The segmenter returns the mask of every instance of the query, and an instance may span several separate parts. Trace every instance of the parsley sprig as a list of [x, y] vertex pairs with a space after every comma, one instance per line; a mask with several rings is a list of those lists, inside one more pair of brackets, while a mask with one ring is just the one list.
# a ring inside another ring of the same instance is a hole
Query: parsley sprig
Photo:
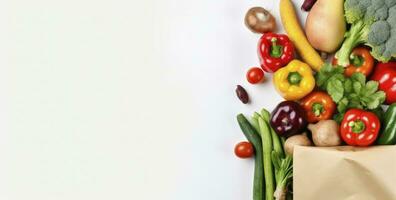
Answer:
[[340, 66], [333, 66], [327, 62], [316, 75], [315, 77], [317, 85], [323, 90], [327, 91], [327, 93], [331, 96], [333, 100], [337, 105], [337, 109], [339, 113], [335, 118], [338, 120], [342, 118], [347, 109], [353, 108], [357, 108], [369, 110], [374, 110], [378, 108], [385, 100], [386, 96], [383, 91], [378, 91], [378, 82], [371, 80], [366, 82], [366, 77], [361, 73], [355, 73], [350, 77], [346, 77], [344, 74], [344, 68]]

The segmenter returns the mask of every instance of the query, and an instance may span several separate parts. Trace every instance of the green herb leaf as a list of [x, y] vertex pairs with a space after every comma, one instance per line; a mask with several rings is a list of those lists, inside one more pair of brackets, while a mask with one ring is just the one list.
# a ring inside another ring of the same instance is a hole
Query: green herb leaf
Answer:
[[353, 73], [351, 77], [352, 81], [356, 82], [354, 81], [356, 81], [362, 84], [363, 85], [364, 85], [366, 81], [366, 77], [361, 73], [354, 73], [354, 75]]
[[346, 79], [344, 75], [342, 74], [335, 74], [328, 80], [331, 81], [334, 79], [340, 80], [340, 81], [344, 82]]
[[386, 93], [383, 91], [378, 91], [371, 96], [376, 96], [379, 100], [381, 105], [382, 104], [385, 102], [386, 98]]
[[374, 81], [368, 81], [366, 84], [366, 77], [361, 73], [355, 73], [349, 78], [344, 75], [344, 68], [340, 66], [333, 66], [327, 62], [315, 76], [316, 83], [321, 89], [326, 90], [333, 100], [337, 105], [337, 109], [339, 113], [336, 117], [340, 122], [345, 111], [351, 108], [369, 109], [370, 110], [378, 108], [385, 100], [386, 96], [384, 92], [378, 90], [378, 83]]
[[353, 87], [354, 93], [359, 94], [360, 94], [360, 92], [362, 88], [362, 84], [359, 82], [353, 82]]
[[369, 109], [373, 109], [377, 108], [380, 104], [378, 99], [370, 98], [369, 97], [369, 101], [365, 101], [367, 102], [365, 103], [367, 108]]
[[344, 83], [345, 93], [351, 93], [353, 91], [353, 87], [352, 85], [353, 83], [351, 79], [346, 79]]
[[337, 65], [333, 67], [334, 71], [334, 73], [340, 74], [344, 74], [345, 68], [341, 66]]
[[333, 80], [329, 82], [327, 86], [327, 90], [329, 94], [332, 98], [334, 102], [338, 103], [342, 98], [344, 94], [344, 89], [343, 85], [341, 81], [337, 79], [333, 79]]
[[343, 78], [344, 68], [339, 66], [335, 67], [334, 67], [329, 63], [325, 63], [318, 73], [315, 75], [315, 79], [316, 83], [321, 89], [325, 90], [327, 87], [327, 85], [331, 78], [335, 75], [341, 75]]
[[379, 86], [378, 82], [374, 81], [368, 81], [365, 86], [364, 89], [364, 91], [362, 91], [364, 96], [369, 96], [375, 93], [378, 89], [378, 84]]
[[369, 109], [375, 109], [379, 107], [385, 100], [386, 96], [384, 92], [382, 91], [378, 91], [373, 94], [369, 96], [361, 98], [361, 103], [367, 107]]
[[348, 95], [349, 103], [348, 108], [361, 108], [362, 106], [360, 104], [360, 99], [358, 95], [354, 93]]
[[348, 98], [345, 97], [341, 99], [337, 106], [337, 110], [341, 113], [345, 112], [348, 106], [349, 101]]

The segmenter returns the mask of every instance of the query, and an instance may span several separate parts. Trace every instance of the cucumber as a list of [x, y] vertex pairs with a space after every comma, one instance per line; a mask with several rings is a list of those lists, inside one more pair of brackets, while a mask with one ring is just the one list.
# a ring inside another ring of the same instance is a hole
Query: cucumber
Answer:
[[377, 140], [377, 144], [382, 145], [392, 145], [396, 144], [396, 103], [390, 105], [385, 113], [384, 120], [382, 124], [384, 126], [381, 128], [382, 132], [381, 130], [382, 133]]
[[253, 200], [263, 200], [265, 197], [264, 177], [263, 154], [262, 143], [260, 135], [259, 135], [255, 129], [249, 122], [242, 113], [237, 115], [237, 120], [240, 127], [242, 131], [247, 139], [253, 146], [255, 150], [255, 166], [254, 170], [253, 191]]

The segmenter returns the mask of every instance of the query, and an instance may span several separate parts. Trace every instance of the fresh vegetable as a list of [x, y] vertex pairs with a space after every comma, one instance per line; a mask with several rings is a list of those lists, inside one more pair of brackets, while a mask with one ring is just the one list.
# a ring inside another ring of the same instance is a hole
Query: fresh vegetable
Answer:
[[[269, 126], [271, 133], [272, 142], [274, 151], [279, 155], [282, 157], [284, 157], [284, 152], [282, 143], [280, 138], [276, 133], [274, 129], [270, 126], [270, 120], [271, 116], [270, 112], [265, 109], [262, 109], [260, 113], [261, 113], [261, 115], [264, 120]], [[256, 112], [255, 115], [252, 117], [256, 117], [258, 115]]]
[[315, 146], [320, 146], [324, 147], [337, 146], [341, 145], [342, 141], [340, 137], [339, 128], [339, 127], [336, 121], [332, 120], [322, 120], [315, 124], [309, 124], [308, 127], [312, 134], [312, 139]]
[[280, 13], [283, 26], [288, 35], [290, 39], [294, 44], [299, 53], [304, 61], [315, 70], [319, 71], [323, 64], [323, 61], [320, 56], [310, 44], [305, 36], [305, 34], [300, 25], [293, 5], [291, 0], [280, 0]]
[[366, 84], [366, 77], [361, 73], [355, 73], [350, 77], [346, 77], [344, 74], [344, 68], [340, 66], [333, 67], [329, 64], [325, 64], [322, 68], [316, 75], [316, 83], [321, 89], [326, 90], [328, 94], [332, 97], [333, 101], [337, 104], [337, 109], [339, 113], [334, 118], [339, 122], [341, 122], [343, 115], [347, 109], [353, 108], [357, 108], [369, 110], [373, 110], [378, 108], [385, 100], [386, 97], [384, 91], [378, 91], [378, 82], [374, 81], [368, 81]]
[[313, 7], [317, 0], [305, 0], [302, 5], [301, 8], [302, 10], [307, 11], [308, 11]]
[[390, 105], [385, 113], [381, 134], [378, 138], [377, 143], [380, 145], [395, 145], [396, 143], [396, 103], [392, 103], [394, 104]]
[[273, 111], [271, 117], [270, 124], [277, 134], [280, 136], [288, 137], [297, 134], [301, 133], [305, 129], [307, 124], [305, 112], [301, 106], [297, 102], [291, 101], [284, 101], [279, 104], [276, 107]]
[[286, 154], [293, 156], [294, 148], [296, 146], [311, 146], [313, 145], [310, 139], [304, 134], [299, 134], [301, 135], [295, 135], [290, 137], [286, 139], [286, 141], [284, 145], [284, 147]]
[[391, 104], [396, 102], [396, 62], [391, 62], [387, 63], [378, 63], [373, 74], [371, 77], [372, 80], [377, 81], [378, 81], [379, 85], [379, 89], [385, 92], [386, 94], [386, 102], [387, 104]]
[[249, 142], [254, 145], [253, 146], [255, 151], [255, 166], [254, 171], [253, 194], [253, 200], [263, 200], [265, 197], [264, 177], [263, 154], [262, 142], [259, 133], [256, 132], [256, 130], [249, 122], [244, 116], [243, 114], [238, 114], [237, 116], [237, 120], [240, 127], [245, 136]]
[[254, 7], [249, 9], [245, 16], [245, 24], [248, 28], [250, 30], [255, 33], [264, 33], [271, 32], [275, 31], [276, 27], [276, 24], [275, 19], [271, 13], [265, 9], [261, 7]]
[[360, 44], [364, 44], [372, 47], [371, 53], [375, 59], [384, 62], [388, 62], [391, 58], [396, 56], [396, 1], [392, 0], [346, 0], [344, 5], [345, 11], [346, 22], [352, 25], [351, 26], [340, 49], [335, 55], [338, 60], [338, 64], [345, 67], [349, 65], [349, 60], [352, 49]]
[[315, 80], [312, 71], [308, 65], [302, 62], [297, 60], [293, 60], [286, 66], [281, 68], [274, 73], [273, 82], [275, 87], [282, 97], [287, 100], [298, 100], [310, 93], [314, 89], [315, 85]]
[[[368, 77], [371, 73], [373, 69], [374, 65], [374, 59], [371, 55], [369, 50], [367, 48], [363, 47], [356, 47], [352, 52], [350, 56], [350, 60], [351, 62], [345, 69], [344, 74], [348, 77], [352, 76], [352, 74], [357, 73], [361, 73]], [[333, 60], [333, 64], [337, 64], [338, 61], [335, 57]]]
[[284, 158], [283, 158], [278, 154], [274, 151], [273, 151], [271, 157], [272, 155], [272, 161], [276, 172], [275, 174], [275, 178], [277, 181], [276, 189], [274, 193], [275, 200], [286, 200], [287, 189], [287, 185], [291, 182], [293, 175], [293, 161], [292, 156], [288, 155]]
[[247, 104], [249, 102], [249, 98], [248, 94], [244, 88], [242, 86], [238, 85], [237, 84], [236, 93], [236, 94], [239, 99], [242, 103]]
[[258, 53], [261, 65], [264, 71], [272, 73], [278, 70], [279, 68], [284, 66], [290, 62], [294, 57], [294, 47], [292, 43], [286, 35], [283, 34], [267, 33], [260, 38], [258, 46]]
[[379, 119], [381, 123], [384, 121], [385, 116], [385, 112], [382, 107], [383, 106], [380, 106], [375, 109], [371, 110], [369, 110], [369, 111], [374, 113]]
[[306, 112], [307, 117], [307, 121], [310, 123], [314, 123], [320, 121], [320, 120], [331, 119], [335, 111], [336, 107], [336, 105], [332, 99], [326, 92], [318, 91], [314, 91], [302, 99], [300, 103], [302, 107]]
[[247, 73], [246, 77], [249, 83], [254, 84], [256, 84], [262, 82], [264, 79], [264, 73], [261, 68], [256, 67], [252, 67], [254, 68], [250, 68]]
[[343, 120], [341, 124], [340, 130], [341, 136], [344, 142], [345, 142], [349, 145], [356, 146], [368, 146], [374, 143], [377, 138], [380, 128], [380, 122], [378, 118], [374, 113], [370, 112], [360, 109], [351, 109], [346, 112]]
[[346, 24], [344, 16], [344, 0], [318, 0], [312, 8], [308, 15], [306, 19], [305, 28], [305, 32], [308, 40], [311, 45], [316, 49], [325, 52], [330, 53], [334, 53], [339, 47], [344, 39], [344, 35], [346, 31]]
[[263, 143], [263, 160], [265, 179], [266, 198], [267, 200], [271, 200], [273, 199], [274, 189], [274, 180], [272, 162], [271, 157], [273, 145], [272, 144], [272, 140], [269, 126], [264, 120], [261, 116], [258, 119], [259, 128], [259, 132], [261, 136]]
[[234, 151], [235, 155], [240, 158], [249, 158], [253, 156], [254, 152], [253, 145], [249, 142], [240, 142], [235, 146]]

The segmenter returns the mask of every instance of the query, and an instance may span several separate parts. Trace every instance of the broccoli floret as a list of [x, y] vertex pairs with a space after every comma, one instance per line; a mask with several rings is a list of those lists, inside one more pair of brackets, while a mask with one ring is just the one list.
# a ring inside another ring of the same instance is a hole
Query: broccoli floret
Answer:
[[385, 45], [386, 44], [381, 44], [381, 45], [373, 47], [371, 53], [374, 57], [379, 57], [384, 53], [386, 48]]
[[[384, 57], [386, 58], [391, 57], [396, 57], [396, 34], [393, 34], [386, 43], [386, 52], [385, 50], [383, 58]], [[386, 62], [384, 61], [390, 61], [388, 60], [382, 60], [382, 61]]]
[[[391, 7], [388, 12], [389, 13], [388, 20], [387, 18], [388, 23], [392, 25], [392, 24], [396, 24], [396, 5], [392, 7]], [[392, 0], [395, 1], [396, 3], [396, 0]]]
[[379, 9], [385, 6], [386, 10], [388, 8], [385, 4], [385, 1], [383, 0], [377, 0], [370, 3], [369, 8], [368, 6], [365, 14], [365, 17], [369, 17], [374, 16]]
[[372, 55], [377, 59], [381, 61], [389, 61], [391, 58], [396, 56], [396, 0], [346, 0], [344, 6], [346, 19], [347, 23], [351, 24], [350, 30], [345, 35], [345, 39], [340, 49], [335, 55], [338, 60], [338, 64], [344, 66], [350, 65], [349, 64], [350, 55], [353, 48], [360, 44], [364, 44], [372, 47]]
[[385, 0], [385, 2], [388, 7], [392, 7], [392, 6], [396, 5], [396, 1], [394, 0]]
[[394, 16], [388, 17], [388, 19], [386, 20], [389, 24], [390, 25], [392, 26], [392, 24], [396, 24], [396, 15]]
[[381, 17], [382, 17], [383, 13], [379, 12], [382, 8], [386, 10], [386, 15], [385, 20], [388, 15], [387, 9], [389, 8], [385, 5], [385, 1], [383, 0], [376, 0], [374, 4], [373, 2], [367, 9], [365, 15], [366, 20], [376, 20]]
[[375, 15], [375, 19], [378, 20], [386, 20], [388, 16], [388, 8], [385, 4], [384, 6], [376, 10]]
[[380, 1], [385, 1], [383, 0], [360, 0], [359, 3], [361, 5], [365, 8], [369, 7], [369, 6], [373, 5], [373, 2], [371, 1], [378, 1], [375, 3], [380, 3]]
[[[364, 6], [368, 3], [367, 2], [371, 3], [370, 0], [348, 0], [350, 1], [346, 1], [344, 5], [345, 9], [345, 14], [346, 18], [349, 23], [353, 23], [364, 17], [364, 15], [366, 11], [367, 6]], [[350, 8], [348, 9], [345, 8]]]
[[390, 27], [388, 23], [389, 22], [383, 21], [376, 21], [378, 22], [374, 22], [371, 26], [368, 37], [368, 42], [372, 45], [379, 45], [387, 41], [390, 35]]

